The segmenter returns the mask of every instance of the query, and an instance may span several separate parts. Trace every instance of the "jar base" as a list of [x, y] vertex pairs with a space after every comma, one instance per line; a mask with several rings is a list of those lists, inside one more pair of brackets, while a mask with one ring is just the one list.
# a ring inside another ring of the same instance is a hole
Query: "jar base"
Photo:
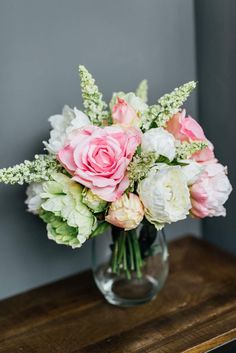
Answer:
[[154, 299], [163, 286], [165, 282], [166, 278], [168, 274], [168, 269], [166, 266], [166, 271], [162, 273], [162, 276], [158, 280], [149, 275], [145, 275], [141, 278], [137, 278], [134, 274], [131, 279], [128, 279], [124, 276], [117, 276], [111, 273], [111, 271], [105, 271], [106, 273], [110, 272], [109, 275], [104, 278], [100, 275], [105, 272], [101, 271], [100, 273], [95, 274], [94, 278], [97, 285], [100, 290], [103, 294], [105, 298], [110, 304], [115, 305], [121, 307], [132, 307], [144, 304]]

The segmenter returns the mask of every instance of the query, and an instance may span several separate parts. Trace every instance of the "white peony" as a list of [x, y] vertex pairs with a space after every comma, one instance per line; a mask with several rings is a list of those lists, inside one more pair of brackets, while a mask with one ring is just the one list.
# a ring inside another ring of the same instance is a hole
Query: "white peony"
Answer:
[[142, 137], [142, 143], [141, 145], [142, 151], [147, 152], [155, 152], [159, 155], [166, 157], [171, 161], [173, 160], [176, 154], [175, 141], [175, 139], [172, 134], [171, 134], [163, 128], [161, 127], [159, 128], [153, 128], [144, 133]]
[[42, 183], [31, 183], [27, 188], [26, 192], [27, 198], [25, 201], [26, 205], [27, 203], [28, 211], [34, 214], [38, 214], [38, 212], [41, 206], [43, 201], [40, 195], [43, 191], [43, 187]]
[[87, 125], [91, 124], [89, 118], [81, 111], [76, 108], [72, 109], [68, 106], [64, 106], [63, 110], [61, 115], [54, 115], [49, 118], [49, 122], [51, 123], [52, 129], [50, 132], [50, 137], [48, 142], [44, 142], [44, 144], [49, 153], [56, 154], [65, 144], [70, 134], [74, 131]]
[[191, 207], [190, 195], [185, 176], [180, 166], [161, 166], [151, 169], [146, 178], [141, 181], [138, 186], [138, 194], [145, 208], [145, 215], [148, 220], [155, 225], [157, 229], [161, 229], [166, 223], [170, 223], [185, 219], [188, 214]]
[[205, 168], [205, 166], [194, 161], [188, 160], [181, 160], [181, 163], [186, 163], [186, 166], [184, 166], [183, 165], [182, 170], [184, 174], [188, 185], [190, 186], [195, 183], [203, 172]]
[[135, 111], [141, 115], [142, 114], [148, 109], [148, 105], [145, 103], [144, 103], [142, 99], [141, 99], [132, 92], [127, 93], [121, 92], [117, 92], [119, 93], [113, 93], [113, 95], [110, 104], [110, 106], [111, 112], [113, 107], [117, 102], [117, 97], [118, 97], [125, 100]]

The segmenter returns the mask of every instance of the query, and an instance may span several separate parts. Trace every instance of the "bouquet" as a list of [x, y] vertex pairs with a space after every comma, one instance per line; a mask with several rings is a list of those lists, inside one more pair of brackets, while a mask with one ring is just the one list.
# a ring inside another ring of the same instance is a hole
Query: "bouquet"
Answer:
[[0, 181], [4, 183], [28, 183], [26, 203], [30, 212], [37, 215], [46, 223], [48, 238], [58, 243], [77, 248], [90, 238], [96, 237], [105, 232], [111, 225], [113, 237], [111, 267], [114, 274], [124, 269], [129, 279], [132, 270], [140, 276], [145, 256], [150, 256], [153, 239], [153, 231], [146, 234], [138, 233], [137, 229], [142, 222], [149, 229], [161, 230], [165, 225], [185, 219], [188, 215], [198, 218], [226, 215], [224, 205], [232, 189], [227, 176], [227, 169], [215, 159], [213, 144], [207, 139], [201, 126], [182, 109], [182, 105], [196, 85], [193, 81], [185, 84], [163, 96], [153, 105], [147, 105], [147, 80], [142, 80], [135, 93], [114, 92], [108, 106], [104, 101], [91, 75], [84, 66], [79, 66], [84, 111], [64, 106], [62, 113], [49, 118], [51, 128], [49, 141], [44, 143], [46, 154], [36, 155], [33, 161], [26, 161], [16, 166], [0, 170]]

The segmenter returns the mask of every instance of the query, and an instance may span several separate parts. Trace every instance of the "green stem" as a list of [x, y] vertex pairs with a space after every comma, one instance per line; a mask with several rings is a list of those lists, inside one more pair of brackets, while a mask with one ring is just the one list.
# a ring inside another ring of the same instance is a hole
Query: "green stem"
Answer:
[[114, 245], [114, 247], [112, 259], [112, 271], [113, 273], [117, 273], [117, 263], [118, 247], [118, 240], [115, 240]]
[[134, 256], [132, 244], [131, 238], [131, 234], [129, 232], [127, 235], [128, 245], [129, 251], [129, 255], [130, 269], [133, 270], [135, 269], [134, 262]]
[[141, 269], [143, 265], [143, 263], [141, 255], [140, 248], [138, 240], [136, 230], [134, 234], [134, 239], [136, 251], [135, 252], [137, 260], [138, 267], [137, 268], [137, 274], [138, 278], [141, 278], [142, 277], [142, 273]]
[[126, 247], [125, 247], [123, 259], [123, 264], [124, 270], [126, 274], [127, 279], [130, 279], [131, 277], [131, 275], [127, 265], [127, 254], [126, 250], [127, 251]]
[[125, 232], [123, 229], [118, 232], [114, 232], [113, 235], [114, 248], [113, 249], [112, 261], [111, 262], [112, 272], [118, 274], [119, 276], [120, 270], [124, 270], [127, 278], [131, 280], [131, 271], [135, 271], [138, 278], [142, 278], [142, 271], [141, 271], [143, 264], [140, 249], [140, 245], [137, 236], [136, 230]]
[[142, 277], [142, 273], [141, 271], [142, 265], [143, 265], [141, 256], [140, 249], [137, 237], [136, 231], [132, 231], [132, 236], [134, 252], [135, 262], [136, 267], [137, 277], [140, 278]]
[[118, 264], [121, 264], [122, 263], [122, 259], [124, 255], [125, 249], [125, 234], [123, 231], [119, 237], [119, 249], [118, 260]]

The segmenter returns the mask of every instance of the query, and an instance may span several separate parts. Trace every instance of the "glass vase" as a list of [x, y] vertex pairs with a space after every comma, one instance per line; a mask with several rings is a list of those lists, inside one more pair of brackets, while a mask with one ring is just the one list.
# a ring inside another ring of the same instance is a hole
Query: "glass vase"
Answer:
[[168, 249], [164, 231], [156, 231], [155, 227], [149, 223], [140, 226], [138, 229], [127, 231], [112, 226], [111, 231], [99, 236], [95, 237], [92, 242], [92, 266], [94, 278], [97, 286], [108, 302], [114, 305], [125, 307], [130, 307], [146, 303], [153, 299], [164, 285], [168, 274]]

